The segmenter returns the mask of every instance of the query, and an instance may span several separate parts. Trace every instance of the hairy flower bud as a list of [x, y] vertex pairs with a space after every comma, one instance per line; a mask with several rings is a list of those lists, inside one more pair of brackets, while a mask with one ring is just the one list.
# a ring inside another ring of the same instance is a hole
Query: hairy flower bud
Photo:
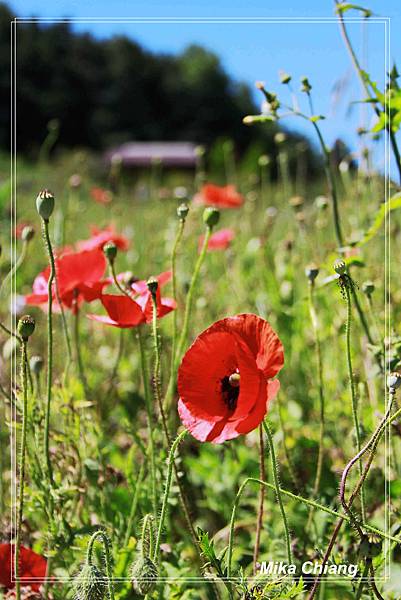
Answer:
[[75, 596], [75, 600], [102, 600], [105, 598], [106, 588], [106, 578], [104, 573], [97, 567], [95, 565], [86, 563], [79, 574], [76, 578], [74, 584]]
[[319, 268], [314, 264], [309, 264], [305, 269], [305, 274], [311, 284], [314, 282], [319, 273]]
[[43, 368], [44, 362], [43, 358], [39, 355], [35, 355], [31, 357], [30, 362], [30, 367], [32, 371], [35, 375], [39, 375]]
[[34, 237], [35, 231], [33, 227], [28, 225], [24, 227], [22, 231], [21, 236], [22, 241], [29, 242]]
[[207, 227], [212, 228], [219, 222], [220, 216], [220, 211], [215, 208], [211, 207], [207, 207], [204, 211], [203, 216], [203, 220], [205, 224]]
[[346, 272], [346, 266], [345, 262], [341, 259], [337, 259], [334, 263], [333, 267], [335, 272], [340, 275], [344, 275]]
[[113, 264], [115, 259], [117, 255], [117, 248], [116, 244], [112, 241], [108, 241], [103, 247], [103, 251], [108, 261], [112, 264]]
[[36, 201], [36, 205], [37, 211], [42, 219], [48, 221], [50, 217], [53, 212], [55, 203], [55, 199], [53, 194], [49, 189], [45, 189], [40, 191], [37, 197]]
[[19, 319], [17, 327], [18, 332], [21, 337], [26, 342], [33, 333], [35, 329], [35, 322], [34, 318], [29, 315], [24, 315]]
[[154, 562], [148, 557], [140, 556], [133, 564], [131, 572], [131, 576], [132, 584], [136, 592], [142, 595], [145, 595], [149, 593], [154, 589], [158, 575], [158, 569]]
[[394, 393], [397, 388], [400, 387], [401, 383], [401, 374], [398, 372], [392, 372], [388, 375], [387, 380], [387, 385], [391, 393]]
[[177, 215], [180, 220], [181, 221], [185, 221], [189, 211], [189, 206], [184, 202], [179, 205], [177, 209]]

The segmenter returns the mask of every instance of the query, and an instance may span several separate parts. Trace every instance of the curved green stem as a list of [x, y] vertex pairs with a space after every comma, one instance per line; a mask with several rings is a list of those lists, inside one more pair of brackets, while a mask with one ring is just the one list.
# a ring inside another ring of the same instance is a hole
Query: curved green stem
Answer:
[[156, 540], [153, 556], [153, 560], [157, 565], [159, 551], [161, 542], [161, 538], [167, 511], [169, 495], [170, 493], [174, 465], [175, 453], [179, 445], [187, 434], [187, 430], [183, 430], [176, 438], [170, 448], [167, 468], [167, 472], [164, 495], [163, 499], [162, 508], [160, 516]]
[[21, 253], [14, 265], [7, 274], [1, 284], [0, 289], [0, 293], [2, 292], [9, 280], [10, 280], [14, 277], [26, 258], [29, 241], [23, 240], [22, 246]]
[[113, 582], [112, 561], [111, 542], [105, 531], [101, 530], [97, 530], [91, 537], [88, 545], [87, 552], [87, 564], [92, 564], [93, 552], [94, 545], [97, 539], [97, 538], [101, 538], [102, 543], [104, 548], [104, 554], [106, 570], [107, 585], [108, 595], [108, 600], [114, 600], [114, 586]]
[[21, 542], [24, 496], [25, 475], [26, 461], [27, 416], [28, 395], [27, 384], [27, 341], [22, 339], [21, 352], [21, 379], [23, 400], [22, 415], [22, 430], [21, 443], [19, 457], [19, 488], [17, 514], [16, 536], [15, 549], [15, 565], [14, 565], [16, 585], [16, 600], [21, 600], [21, 585], [19, 577], [19, 559]]
[[[348, 373], [351, 397], [352, 411], [354, 423], [354, 427], [357, 444], [358, 454], [361, 450], [361, 440], [357, 401], [352, 363], [351, 336], [352, 310], [352, 306], [349, 286], [347, 281], [345, 285], [345, 290], [347, 305], [346, 336], [346, 349]], [[361, 493], [361, 508], [362, 520], [365, 521], [366, 517], [364, 495], [362, 486]], [[362, 473], [363, 465], [362, 460], [359, 463], [359, 468], [360, 476]]]
[[267, 421], [263, 421], [263, 427], [267, 437], [270, 454], [273, 478], [277, 500], [279, 505], [285, 532], [285, 537], [287, 550], [288, 564], [292, 564], [292, 556], [291, 541], [288, 523], [282, 499], [279, 481], [278, 466], [276, 459], [272, 434], [269, 425]]

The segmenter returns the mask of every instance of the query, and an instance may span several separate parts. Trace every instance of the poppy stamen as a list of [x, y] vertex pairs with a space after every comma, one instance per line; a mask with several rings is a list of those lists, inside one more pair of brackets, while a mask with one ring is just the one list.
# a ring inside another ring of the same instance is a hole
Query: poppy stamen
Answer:
[[235, 410], [237, 405], [237, 401], [239, 396], [240, 390], [240, 375], [238, 372], [234, 372], [229, 376], [225, 376], [221, 381], [221, 391], [223, 400], [230, 410]]

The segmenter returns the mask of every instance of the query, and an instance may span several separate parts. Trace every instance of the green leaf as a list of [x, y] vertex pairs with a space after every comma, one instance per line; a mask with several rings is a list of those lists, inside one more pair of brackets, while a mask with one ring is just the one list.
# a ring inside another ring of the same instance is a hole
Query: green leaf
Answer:
[[363, 237], [357, 244], [358, 247], [365, 244], [373, 238], [378, 233], [387, 214], [392, 211], [401, 208], [401, 192], [396, 194], [385, 203], [381, 205], [380, 209], [377, 212], [373, 222], [371, 226], [365, 233]]

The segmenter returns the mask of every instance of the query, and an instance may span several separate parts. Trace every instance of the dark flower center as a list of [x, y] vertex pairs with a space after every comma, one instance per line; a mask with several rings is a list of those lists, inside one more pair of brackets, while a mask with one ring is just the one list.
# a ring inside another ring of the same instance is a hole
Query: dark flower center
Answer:
[[223, 400], [230, 410], [235, 410], [237, 405], [237, 401], [239, 396], [240, 390], [240, 377], [238, 373], [234, 373], [229, 376], [225, 376], [221, 381], [221, 392]]

